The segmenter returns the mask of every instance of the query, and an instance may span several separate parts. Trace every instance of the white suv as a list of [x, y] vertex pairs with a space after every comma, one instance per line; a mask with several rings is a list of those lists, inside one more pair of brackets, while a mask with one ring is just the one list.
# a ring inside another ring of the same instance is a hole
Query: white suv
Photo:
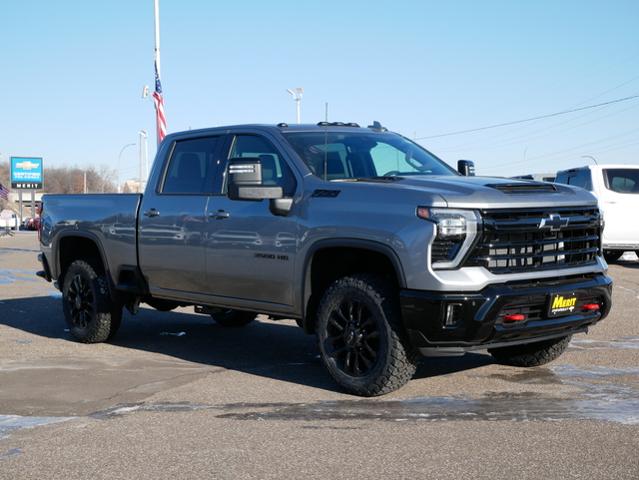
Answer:
[[603, 236], [603, 242], [604, 256], [608, 262], [613, 262], [619, 259], [625, 251], [635, 251], [639, 257], [639, 165], [591, 165], [557, 172], [556, 183], [568, 184], [590, 190], [597, 198], [604, 217], [605, 225]]

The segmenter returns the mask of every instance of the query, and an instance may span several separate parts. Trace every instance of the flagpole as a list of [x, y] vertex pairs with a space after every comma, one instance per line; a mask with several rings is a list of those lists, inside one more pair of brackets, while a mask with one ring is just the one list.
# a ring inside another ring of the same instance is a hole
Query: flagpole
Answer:
[[[155, 66], [158, 78], [160, 77], [160, 68], [161, 64], [160, 59], [160, 40], [159, 7], [159, 0], [154, 0], [154, 14], [155, 36], [155, 43], [154, 56]], [[156, 136], [158, 145], [159, 145], [161, 137], [159, 124], [156, 121]]]
[[154, 0], [154, 8], [155, 30], [155, 51], [154, 49], [155, 56], [154, 58], [157, 66], [158, 76], [160, 73], [160, 35], [159, 12], [159, 0]]

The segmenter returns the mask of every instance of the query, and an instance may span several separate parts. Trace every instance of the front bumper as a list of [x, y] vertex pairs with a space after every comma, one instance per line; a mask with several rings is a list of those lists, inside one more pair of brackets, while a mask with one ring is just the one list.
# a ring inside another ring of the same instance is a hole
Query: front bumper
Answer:
[[[612, 280], [603, 273], [590, 275], [498, 284], [489, 286], [478, 292], [440, 292], [409, 290], [401, 290], [400, 301], [404, 325], [412, 345], [425, 355], [451, 355], [462, 354], [466, 351], [529, 343], [586, 331], [588, 327], [608, 316], [611, 306]], [[556, 293], [576, 294], [578, 300], [574, 312], [568, 315], [550, 318], [547, 311], [551, 295]], [[526, 320], [512, 323], [505, 321], [504, 316], [517, 313], [525, 315]], [[600, 311], [582, 311], [581, 307], [587, 303], [599, 303]], [[451, 303], [453, 313], [447, 316]]]

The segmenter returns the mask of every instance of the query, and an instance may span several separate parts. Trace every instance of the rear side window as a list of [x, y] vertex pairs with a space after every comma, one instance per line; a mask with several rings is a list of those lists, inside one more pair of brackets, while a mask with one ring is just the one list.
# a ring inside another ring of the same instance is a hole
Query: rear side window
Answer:
[[639, 194], [639, 169], [604, 169], [603, 171], [606, 188], [618, 193], [629, 194]]
[[214, 158], [219, 142], [219, 137], [201, 138], [177, 141], [171, 156], [170, 162], [166, 173], [162, 193], [211, 194], [213, 190], [213, 179], [216, 163]]
[[587, 190], [592, 190], [591, 174], [589, 169], [582, 169], [566, 172], [560, 172], [555, 181], [557, 183], [561, 183], [579, 187], [583, 188]]

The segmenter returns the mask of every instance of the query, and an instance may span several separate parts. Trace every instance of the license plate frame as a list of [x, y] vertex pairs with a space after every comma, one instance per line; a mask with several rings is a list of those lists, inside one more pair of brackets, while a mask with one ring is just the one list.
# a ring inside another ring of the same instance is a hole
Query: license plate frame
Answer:
[[579, 300], [578, 293], [573, 291], [568, 292], [564, 291], [565, 292], [558, 292], [552, 293], [548, 296], [547, 315], [550, 318], [556, 318], [571, 315], [576, 313]]

